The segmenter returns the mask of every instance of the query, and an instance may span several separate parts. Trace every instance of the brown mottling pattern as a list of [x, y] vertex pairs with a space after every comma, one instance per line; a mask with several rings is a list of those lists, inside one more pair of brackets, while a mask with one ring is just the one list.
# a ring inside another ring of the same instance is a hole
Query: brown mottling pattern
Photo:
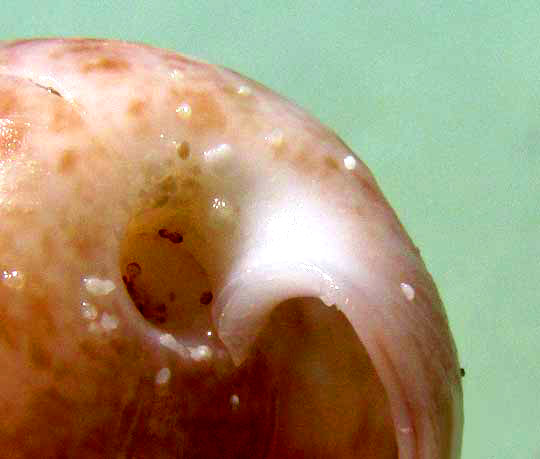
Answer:
[[24, 39], [19, 39], [7, 42], [2, 45], [6, 48], [12, 48], [29, 44], [35, 43], [35, 39], [33, 38], [28, 38]]
[[324, 159], [324, 165], [329, 169], [335, 171], [339, 170], [339, 166], [337, 161], [331, 156], [327, 155]]
[[339, 163], [333, 156], [327, 155], [321, 158], [315, 150], [309, 151], [307, 146], [301, 146], [293, 151], [287, 146], [280, 145], [279, 148], [273, 148], [273, 155], [274, 159], [288, 163], [292, 167], [299, 173], [303, 175], [312, 175], [317, 174], [321, 179], [325, 179], [340, 171]]
[[110, 452], [111, 436], [110, 427], [104, 423], [103, 424], [95, 426], [92, 430], [88, 431], [78, 447], [77, 450], [84, 451], [86, 457], [107, 457]]
[[52, 356], [47, 349], [45, 349], [44, 345], [34, 340], [29, 340], [29, 354], [30, 360], [33, 365], [39, 369], [49, 369], [52, 365], [53, 360]]
[[71, 217], [66, 216], [66, 221], [60, 228], [67, 240], [67, 244], [69, 248], [74, 250], [73, 254], [84, 260], [89, 260], [98, 254], [105, 238], [105, 224], [91, 224], [94, 216], [81, 214], [76, 221]]
[[107, 356], [106, 351], [103, 346], [99, 346], [95, 343], [89, 340], [85, 340], [78, 343], [78, 349], [82, 356], [86, 357], [89, 361], [97, 361], [104, 360]]
[[319, 167], [316, 163], [318, 159], [312, 154], [310, 154], [304, 151], [301, 151], [292, 157], [289, 161], [298, 171], [306, 175], [310, 175], [314, 173]]
[[127, 358], [131, 351], [131, 347], [124, 338], [113, 337], [113, 338], [109, 340], [108, 344], [111, 348], [118, 358]]
[[116, 73], [121, 73], [126, 71], [130, 69], [130, 64], [126, 61], [122, 59], [114, 57], [109, 57], [103, 56], [98, 58], [88, 61], [82, 64], [81, 69], [81, 73], [101, 72]]
[[64, 150], [61, 154], [57, 165], [57, 169], [59, 173], [64, 174], [68, 174], [74, 171], [75, 168], [79, 159], [78, 153], [71, 149], [67, 149], [69, 150]]
[[366, 193], [366, 198], [373, 203], [377, 203], [381, 205], [387, 206], [386, 200], [379, 189], [376, 183], [371, 179], [363, 174], [359, 172], [353, 172], [354, 176], [364, 192]]
[[150, 109], [148, 101], [143, 99], [135, 98], [129, 102], [126, 111], [127, 116], [134, 121], [134, 130], [140, 135], [149, 135], [155, 128], [152, 118], [148, 114]]
[[202, 186], [200, 182], [191, 178], [187, 178], [181, 184], [182, 188], [189, 192], [195, 193], [199, 193], [202, 189]]
[[0, 89], [0, 118], [6, 117], [10, 114], [15, 110], [17, 103], [15, 92], [12, 90]]
[[138, 99], [134, 99], [129, 103], [127, 111], [128, 115], [129, 115], [133, 117], [140, 117], [144, 112], [146, 108], [146, 102], [142, 100]]
[[167, 193], [173, 193], [177, 191], [178, 186], [177, 179], [174, 175], [169, 175], [163, 179], [159, 184], [160, 191]]
[[57, 382], [64, 380], [71, 375], [71, 369], [69, 365], [65, 362], [61, 361], [53, 361], [51, 368], [52, 372], [51, 374], [53, 379]]
[[184, 141], [182, 141], [176, 148], [179, 158], [185, 160], [189, 158], [190, 152], [190, 147], [188, 142]]
[[0, 349], [7, 347], [9, 350], [18, 351], [21, 349], [21, 340], [23, 328], [22, 324], [8, 315], [7, 305], [3, 304], [0, 304]]
[[190, 173], [194, 176], [198, 176], [202, 174], [202, 170], [200, 166], [198, 165], [194, 165], [189, 169]]
[[17, 122], [11, 119], [12, 114], [18, 111], [18, 103], [16, 95], [13, 90], [4, 90], [0, 89], [0, 158], [13, 156], [21, 147], [27, 128], [23, 123]]
[[181, 70], [194, 65], [196, 63], [192, 60], [178, 53], [165, 51], [162, 56], [163, 60], [169, 63], [174, 68]]
[[82, 119], [74, 109], [70, 105], [60, 102], [52, 110], [49, 126], [52, 131], [56, 133], [70, 131], [72, 131], [81, 127], [83, 123]]
[[56, 241], [54, 231], [49, 229], [42, 232], [41, 239], [41, 252], [46, 259], [51, 259], [53, 253], [54, 253], [56, 246]]
[[57, 47], [52, 49], [49, 53], [49, 57], [55, 59], [61, 58], [71, 54], [77, 55], [94, 53], [97, 51], [102, 51], [106, 46], [105, 41], [97, 39], [73, 39], [66, 42], [59, 43]]
[[273, 158], [277, 160], [281, 160], [285, 158], [289, 153], [289, 150], [287, 146], [282, 144], [283, 145], [276, 146], [272, 146], [272, 148]]
[[0, 119], [0, 158], [5, 157], [11, 157], [18, 152], [22, 144], [25, 132], [28, 129], [20, 123], [16, 123], [8, 118], [4, 119]]
[[[75, 407], [74, 403], [52, 386], [51, 387], [34, 393], [29, 404], [26, 408], [26, 417], [25, 421], [19, 428], [17, 433], [19, 446], [26, 453], [25, 457], [31, 457], [32, 453], [37, 455], [33, 457], [40, 457], [39, 452], [47, 451], [53, 457], [61, 457], [61, 450], [65, 448], [69, 448], [71, 442], [69, 441], [70, 433], [73, 427], [73, 420], [70, 415]], [[49, 435], [33, 435], [32, 429], [37, 426], [41, 426], [43, 430], [47, 431]], [[47, 429], [46, 426], [55, 426], [54, 429], [50, 428]]]
[[58, 299], [50, 296], [35, 294], [29, 294], [29, 298], [26, 307], [29, 316], [31, 320], [31, 329], [33, 333], [36, 333], [43, 337], [48, 337], [50, 338], [56, 336], [58, 332], [58, 327], [55, 319], [50, 309], [50, 304], [56, 304]]
[[187, 87], [185, 89], [179, 90], [175, 88], [171, 89], [171, 97], [175, 108], [179, 106], [183, 103], [187, 103], [191, 107], [192, 113], [188, 120], [179, 120], [179, 122], [186, 123], [195, 135], [199, 133], [203, 134], [224, 132], [227, 122], [226, 117], [219, 103], [213, 95], [210, 90], [199, 90]]

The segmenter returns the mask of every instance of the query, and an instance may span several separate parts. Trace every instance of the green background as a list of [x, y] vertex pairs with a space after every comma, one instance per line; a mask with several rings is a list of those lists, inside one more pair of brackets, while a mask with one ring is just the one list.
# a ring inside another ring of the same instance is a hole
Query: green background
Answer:
[[232, 68], [262, 82], [299, 103], [331, 127], [367, 162], [422, 253], [441, 290], [466, 375], [464, 382], [466, 420], [463, 455], [464, 459], [540, 459], [540, 1], [529, 1], [341, 1], [288, 1], [182, 2], [147, 0], [121, 3], [93, 1], [4, 2], [0, 22], [1, 38], [61, 35], [123, 38], [175, 49]]

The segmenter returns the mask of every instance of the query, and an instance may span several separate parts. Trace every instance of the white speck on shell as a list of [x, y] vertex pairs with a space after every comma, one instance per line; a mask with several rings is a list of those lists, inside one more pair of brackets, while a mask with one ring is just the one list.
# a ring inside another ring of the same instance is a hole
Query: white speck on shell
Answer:
[[164, 367], [159, 370], [156, 375], [155, 380], [156, 384], [161, 385], [168, 383], [170, 379], [171, 373], [170, 369], [168, 367]]
[[283, 143], [284, 139], [284, 135], [282, 130], [278, 128], [276, 128], [267, 135], [266, 134], [265, 139], [272, 147], [277, 148], [281, 147]]
[[357, 161], [355, 157], [351, 155], [349, 155], [345, 157], [343, 161], [344, 165], [347, 170], [354, 170], [356, 167]]
[[222, 198], [215, 197], [212, 202], [211, 206], [215, 217], [218, 217], [219, 221], [224, 221], [222, 220], [228, 221], [232, 218], [234, 213], [232, 207], [229, 202]]
[[202, 361], [206, 361], [211, 359], [213, 355], [212, 351], [208, 346], [204, 345], [203, 345], [198, 346], [193, 348], [189, 348], [190, 355], [192, 359], [198, 362]]
[[165, 333], [160, 335], [159, 340], [160, 344], [166, 348], [179, 354], [187, 358], [187, 353], [185, 347], [175, 339], [175, 337], [169, 333]]
[[408, 301], [413, 301], [415, 297], [415, 291], [413, 287], [410, 284], [406, 283], [401, 283], [400, 286], [402, 291], [404, 295]]
[[113, 281], [106, 279], [102, 279], [95, 277], [89, 277], [83, 279], [84, 284], [87, 291], [91, 294], [95, 296], [103, 296], [107, 295], [113, 291], [116, 287]]
[[232, 149], [230, 145], [226, 143], [219, 145], [204, 152], [203, 155], [205, 160], [211, 162], [222, 161], [230, 156], [232, 152]]
[[104, 312], [101, 317], [100, 323], [102, 328], [107, 331], [111, 331], [117, 328], [119, 324], [119, 320], [118, 319], [115, 315]]
[[24, 274], [20, 271], [16, 270], [10, 271], [1, 271], [0, 278], [7, 287], [17, 290], [19, 290], [23, 288], [25, 284], [25, 278]]
[[167, 333], [163, 334], [159, 337], [160, 344], [167, 348], [174, 349], [178, 346], [178, 344], [175, 338], [171, 334]]
[[175, 69], [170, 72], [169, 73], [170, 78], [176, 81], [179, 81], [184, 79], [184, 73], [177, 69]]
[[237, 90], [237, 94], [241, 95], [246, 97], [251, 95], [252, 94], [252, 90], [249, 86], [245, 85], [240, 85]]
[[192, 114], [192, 110], [191, 106], [187, 103], [182, 103], [176, 108], [176, 112], [181, 119], [185, 119], [186, 120], [190, 118]]

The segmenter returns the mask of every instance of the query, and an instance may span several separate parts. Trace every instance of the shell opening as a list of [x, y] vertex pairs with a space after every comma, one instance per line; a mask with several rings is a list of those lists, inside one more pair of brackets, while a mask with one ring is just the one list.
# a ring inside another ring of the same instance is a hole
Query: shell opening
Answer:
[[320, 298], [306, 297], [287, 299], [273, 309], [253, 347], [267, 358], [278, 392], [278, 409], [276, 413], [274, 440], [269, 457], [294, 458], [292, 451], [303, 451], [303, 457], [323, 457], [393, 459], [398, 457], [397, 442], [387, 395], [365, 348], [345, 315], [334, 306], [327, 306]]
[[120, 270], [125, 287], [136, 309], [149, 325], [161, 333], [169, 334], [183, 344], [202, 346], [216, 343], [217, 334], [212, 322], [212, 311], [221, 282], [228, 272], [232, 253], [231, 240], [235, 231], [234, 216], [228, 200], [217, 191], [205, 186], [202, 177], [197, 180], [179, 175], [169, 175], [156, 181], [150, 192], [144, 194], [136, 212], [127, 225], [120, 248]]

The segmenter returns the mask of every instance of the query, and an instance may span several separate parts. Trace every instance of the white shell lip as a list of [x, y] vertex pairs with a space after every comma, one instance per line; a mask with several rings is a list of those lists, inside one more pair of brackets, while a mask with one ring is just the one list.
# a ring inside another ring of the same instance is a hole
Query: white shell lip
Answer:
[[299, 297], [312, 297], [321, 298], [326, 297], [325, 304], [336, 304], [330, 298], [334, 284], [330, 275], [316, 265], [305, 263], [299, 264], [267, 265], [245, 270], [243, 274], [235, 276], [222, 291], [216, 302], [214, 310], [214, 320], [217, 325], [220, 337], [228, 348], [234, 362], [238, 365], [245, 360], [255, 339], [264, 325], [265, 320], [274, 306], [290, 298]]
[[[427, 345], [448, 345], [445, 335], [433, 335], [431, 326], [427, 322], [420, 322], [419, 336], [407, 328], [411, 323], [401, 322], [402, 318], [390, 319], [371, 292], [353, 283], [342, 273], [335, 275], [336, 270], [311, 263], [284, 263], [264, 265], [246, 269], [234, 276], [218, 297], [214, 311], [214, 321], [221, 339], [229, 350], [234, 362], [238, 365], [248, 356], [250, 349], [273, 307], [286, 300], [297, 297], [313, 297], [322, 299], [327, 304], [335, 304], [349, 319], [370, 356], [389, 398], [400, 456], [404, 459], [455, 459], [460, 457], [463, 419], [462, 391], [461, 384], [454, 368], [445, 368], [437, 362], [433, 365], [428, 361], [413, 362], [414, 358], [404, 355], [404, 349], [414, 349], [418, 342], [423, 342]], [[401, 306], [406, 307], [410, 302], [397, 283], [396, 294], [402, 301]], [[403, 335], [398, 337], [392, 336], [392, 328], [403, 326]], [[439, 311], [435, 304], [425, 305], [429, 311]], [[445, 449], [439, 449], [438, 444], [446, 444]], [[451, 356], [455, 351], [448, 349]], [[400, 353], [403, 358], [395, 359]], [[445, 410], [442, 415], [437, 409]]]

